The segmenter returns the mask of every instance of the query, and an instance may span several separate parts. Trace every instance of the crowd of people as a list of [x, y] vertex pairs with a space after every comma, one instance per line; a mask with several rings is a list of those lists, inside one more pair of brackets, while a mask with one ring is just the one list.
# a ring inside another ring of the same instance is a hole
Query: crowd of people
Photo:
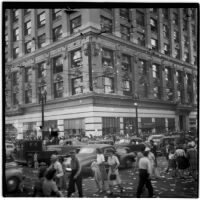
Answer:
[[[35, 189], [34, 196], [53, 197], [51, 196], [62, 197], [63, 195], [62, 191], [67, 191], [67, 196], [70, 197], [75, 192], [77, 187], [79, 197], [83, 197], [81, 166], [76, 156], [76, 151], [71, 151], [70, 154], [71, 158], [70, 163], [67, 162], [67, 158], [63, 158], [62, 162], [59, 161], [57, 155], [51, 155], [51, 164], [49, 167], [45, 166], [40, 166], [39, 171], [38, 180], [35, 185]], [[197, 167], [198, 169], [197, 145], [194, 141], [190, 141], [187, 145], [168, 143], [165, 144], [165, 155], [167, 162], [165, 173], [170, 173], [170, 176], [182, 179], [189, 175], [193, 177], [194, 181], [197, 181], [198, 174]], [[97, 156], [95, 161], [91, 165], [91, 169], [93, 173], [98, 193], [102, 193], [108, 191], [108, 196], [113, 196], [113, 187], [118, 186], [120, 192], [123, 193], [122, 181], [119, 170], [119, 160], [112, 150], [110, 148], [107, 161], [105, 159], [103, 152], [99, 149], [97, 149]], [[159, 164], [157, 158], [157, 150], [153, 140], [147, 145], [142, 147], [141, 149], [137, 154], [134, 171], [139, 173], [137, 190], [136, 197], [141, 197], [145, 185], [148, 190], [149, 197], [153, 197], [154, 193], [151, 181], [153, 178], [163, 180], [158, 169]], [[71, 167], [71, 172], [69, 176], [66, 172], [67, 167]], [[105, 165], [109, 166], [107, 171]]]

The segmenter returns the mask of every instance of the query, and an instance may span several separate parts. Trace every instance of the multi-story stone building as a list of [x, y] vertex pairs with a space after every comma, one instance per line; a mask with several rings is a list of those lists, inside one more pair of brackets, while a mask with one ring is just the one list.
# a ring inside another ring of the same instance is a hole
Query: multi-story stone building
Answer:
[[197, 128], [197, 12], [197, 8], [149, 8], [107, 9], [79, 9], [75, 10], [57, 9], [5, 9], [5, 16], [5, 119], [7, 130], [13, 127], [18, 131], [26, 135], [35, 130], [41, 125], [41, 101], [45, 95], [44, 108], [44, 130], [51, 128], [58, 128], [61, 135], [78, 134], [94, 135], [99, 134], [119, 133], [124, 134], [136, 132], [136, 108], [134, 104], [137, 100], [138, 122], [139, 133], [158, 133], [170, 131], [186, 131]]

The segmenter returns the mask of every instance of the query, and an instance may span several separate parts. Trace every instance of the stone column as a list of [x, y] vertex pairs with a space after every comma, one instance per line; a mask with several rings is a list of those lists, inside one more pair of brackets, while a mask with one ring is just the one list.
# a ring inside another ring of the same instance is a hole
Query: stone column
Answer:
[[175, 49], [174, 44], [174, 38], [173, 31], [174, 33], [173, 22], [173, 9], [169, 9], [169, 21], [171, 22], [170, 25], [169, 35], [170, 37], [170, 48], [171, 46], [170, 51], [170, 56], [172, 56], [173, 58], [174, 52], [174, 47]]
[[118, 37], [122, 36], [121, 35], [120, 30], [120, 13], [119, 9], [114, 9], [114, 20], [113, 25], [114, 23], [113, 31], [114, 35]]
[[59, 131], [59, 133], [58, 137], [63, 137], [64, 135], [64, 121], [65, 120], [61, 119], [57, 121], [57, 125], [58, 123], [57, 127]]
[[[156, 133], [156, 131], [155, 126], [152, 130], [152, 133]], [[152, 117], [152, 123], [156, 124], [155, 123], [155, 119], [156, 118]]]
[[[193, 55], [194, 57], [193, 46], [193, 39], [191, 25], [191, 20], [188, 20], [188, 35], [189, 43], [188, 41], [189, 45], [189, 50], [188, 48], [189, 54], [189, 61], [192, 65], [194, 63], [194, 59]], [[189, 16], [191, 16], [191, 10], [189, 10]]]
[[158, 46], [159, 52], [163, 53], [164, 46], [163, 41], [163, 23], [162, 10], [160, 7], [158, 10], [158, 31], [159, 29], [158, 36]]
[[173, 80], [173, 84], [174, 96], [174, 100], [177, 100], [178, 95], [177, 94], [177, 82], [176, 71], [176, 67], [174, 66], [173, 70], [172, 68]]
[[23, 10], [21, 9], [19, 9], [19, 43], [18, 41], [19, 47], [19, 57], [22, 57], [20, 56], [24, 55], [24, 36], [23, 29], [24, 25]]
[[186, 73], [187, 72], [183, 71], [183, 76], [182, 74], [183, 78], [183, 87], [184, 85], [183, 92], [183, 98], [184, 104], [187, 103], [188, 103], [187, 92], [187, 86], [186, 77]]
[[12, 60], [13, 54], [12, 50], [13, 48], [13, 44], [12, 29], [12, 10], [10, 9], [8, 9], [8, 28], [7, 26], [8, 34], [8, 62]]
[[62, 11], [62, 25], [63, 35], [61, 36], [66, 37], [70, 35], [70, 18], [68, 14], [66, 14], [66, 13], [63, 9]]
[[147, 86], [148, 90], [148, 98], [153, 99], [154, 98], [153, 95], [153, 84], [152, 69], [152, 60], [148, 62], [147, 63], [148, 71], [147, 75], [148, 73], [148, 84], [147, 82], [148, 86], [148, 88]]
[[135, 94], [139, 94], [139, 89], [138, 91], [139, 86], [139, 82], [138, 67], [138, 62], [139, 62], [136, 57], [131, 57], [131, 64], [132, 70], [131, 68], [132, 72], [132, 93]]
[[69, 68], [69, 55], [67, 47], [67, 44], [63, 50], [64, 50], [63, 59], [63, 82], [64, 92], [63, 96], [65, 97], [70, 96], [70, 85], [69, 81], [70, 83]]
[[120, 135], [124, 135], [124, 122], [123, 117], [120, 117]]
[[22, 105], [24, 104], [24, 68], [22, 68], [18, 70], [19, 76], [19, 104]]
[[131, 42], [136, 43], [137, 41], [137, 30], [136, 15], [136, 9], [130, 9], [130, 13], [131, 27], [131, 31], [130, 40]]
[[52, 35], [52, 9], [45, 9], [45, 17], [46, 21], [45, 28], [46, 42], [45, 41], [46, 45], [50, 45], [48, 44], [52, 43], [53, 40]]
[[162, 100], [166, 101], [167, 98], [166, 93], [166, 88], [165, 73], [165, 66], [163, 62], [161, 62], [161, 88], [162, 94], [161, 94], [162, 96]]
[[179, 28], [178, 26], [179, 30], [179, 34], [180, 42], [179, 41], [180, 45], [180, 59], [183, 60], [184, 56], [184, 50], [183, 35], [183, 19], [182, 21], [183, 17], [182, 9], [179, 9], [178, 14]]
[[32, 103], [37, 103], [38, 102], [37, 97], [38, 97], [37, 92], [38, 92], [37, 87], [37, 68], [35, 63], [32, 63]]
[[49, 53], [45, 56], [47, 56], [46, 64], [47, 72], [46, 77], [47, 93], [47, 100], [51, 100], [53, 97], [53, 88], [52, 90], [53, 86], [53, 82], [52, 78], [53, 70], [53, 66], [51, 66], [52, 60], [50, 56], [50, 53]]
[[34, 52], [37, 48], [37, 36], [36, 32], [37, 28], [37, 22], [36, 13], [36, 9], [31, 9], [31, 30], [32, 44], [31, 52]]
[[169, 119], [165, 118], [165, 130], [167, 133], [169, 129], [168, 128], [168, 120]]
[[146, 42], [146, 47], [149, 49], [151, 49], [151, 36], [150, 21], [150, 13], [149, 9], [146, 9], [146, 24], [145, 22], [146, 26], [146, 40], [145, 44]]

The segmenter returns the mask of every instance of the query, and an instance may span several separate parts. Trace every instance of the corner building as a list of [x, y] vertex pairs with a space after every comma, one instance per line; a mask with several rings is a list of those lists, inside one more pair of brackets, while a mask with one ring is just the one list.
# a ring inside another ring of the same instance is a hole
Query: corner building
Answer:
[[26, 136], [36, 131], [41, 125], [41, 94], [46, 96], [44, 103], [44, 131], [53, 128], [58, 128], [61, 135], [81, 134], [104, 135], [112, 133], [119, 134], [136, 133], [136, 109], [133, 104], [137, 101], [139, 134], [163, 133], [169, 131], [184, 131], [197, 130], [197, 8], [149, 8], [107, 9], [77, 9], [69, 11], [65, 9], [5, 9], [5, 111], [6, 131], [14, 129]]

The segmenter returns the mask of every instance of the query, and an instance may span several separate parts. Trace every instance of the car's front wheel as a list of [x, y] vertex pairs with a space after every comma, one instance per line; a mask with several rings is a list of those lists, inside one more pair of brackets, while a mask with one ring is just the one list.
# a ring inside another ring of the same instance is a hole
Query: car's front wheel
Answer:
[[7, 190], [8, 192], [12, 192], [16, 191], [19, 187], [19, 183], [20, 183], [19, 179], [16, 177], [12, 177], [8, 179], [7, 182]]

